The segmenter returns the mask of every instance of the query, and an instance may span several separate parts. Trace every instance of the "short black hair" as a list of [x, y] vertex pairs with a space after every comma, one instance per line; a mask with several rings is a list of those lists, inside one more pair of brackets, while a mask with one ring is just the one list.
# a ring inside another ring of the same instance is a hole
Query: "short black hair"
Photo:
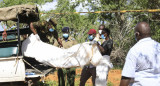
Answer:
[[99, 27], [103, 26], [105, 29], [105, 25], [103, 24], [102, 23]]
[[108, 28], [104, 28], [103, 31], [108, 34], [107, 35], [108, 37], [110, 34], [110, 30]]

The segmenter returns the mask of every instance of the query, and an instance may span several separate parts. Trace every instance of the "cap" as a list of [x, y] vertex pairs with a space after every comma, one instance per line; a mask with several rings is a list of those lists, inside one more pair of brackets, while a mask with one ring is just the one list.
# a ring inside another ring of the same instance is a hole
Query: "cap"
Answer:
[[50, 24], [51, 22], [53, 26], [56, 26], [57, 24], [57, 22], [54, 18], [50, 18], [49, 20]]
[[63, 33], [68, 33], [69, 31], [69, 27], [64, 27], [62, 30]]
[[88, 34], [96, 34], [96, 30], [94, 29], [90, 29], [88, 32]]

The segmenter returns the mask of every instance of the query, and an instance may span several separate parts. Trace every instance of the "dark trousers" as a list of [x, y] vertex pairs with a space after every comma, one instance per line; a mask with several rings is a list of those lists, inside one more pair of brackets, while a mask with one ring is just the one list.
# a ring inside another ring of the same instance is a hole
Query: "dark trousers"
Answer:
[[[77, 68], [68, 68], [66, 69], [58, 69], [58, 78], [59, 86], [65, 86], [65, 84], [68, 86], [74, 86], [75, 73], [75, 69]], [[67, 76], [68, 77], [66, 77], [66, 76]], [[67, 78], [67, 81], [66, 79]]]
[[85, 86], [86, 81], [92, 76], [92, 82], [93, 86], [95, 86], [96, 72], [96, 67], [90, 68], [87, 66], [85, 66], [82, 71], [81, 73], [80, 84], [79, 86]]

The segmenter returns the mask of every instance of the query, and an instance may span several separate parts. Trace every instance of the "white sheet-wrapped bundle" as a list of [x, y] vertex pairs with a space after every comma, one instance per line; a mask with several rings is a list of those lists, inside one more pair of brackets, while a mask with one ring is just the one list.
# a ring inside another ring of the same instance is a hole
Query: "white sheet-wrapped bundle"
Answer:
[[40, 40], [38, 35], [34, 35], [32, 34], [23, 42], [22, 47], [22, 54], [25, 56], [34, 58], [38, 61], [45, 64], [55, 67], [60, 68], [66, 68], [83, 66], [90, 63], [96, 66], [96, 64], [97, 66], [102, 58], [102, 56], [97, 47], [95, 43], [95, 45], [91, 45], [87, 42], [80, 44], [75, 45], [72, 47], [68, 49], [62, 49], [49, 44], [45, 43]]
[[106, 86], [107, 82], [107, 75], [110, 67], [111, 69], [112, 67], [112, 63], [110, 62], [110, 58], [108, 55], [102, 56], [97, 47], [96, 44], [91, 45], [89, 42], [87, 42], [80, 44], [75, 45], [72, 47], [68, 49], [62, 49], [49, 44], [45, 43], [41, 41], [38, 35], [34, 35], [32, 34], [23, 42], [22, 47], [22, 54], [25, 56], [29, 57], [34, 58], [38, 61], [44, 64], [49, 65], [53, 67], [62, 68], [79, 67], [79, 66], [83, 67], [83, 66], [91, 63], [92, 64], [95, 66], [96, 66], [96, 78], [95, 82], [96, 86]]
[[107, 79], [108, 73], [110, 68], [113, 68], [113, 66], [111, 62], [110, 61], [110, 56], [106, 55], [104, 55], [102, 59], [101, 59], [99, 63], [96, 67], [96, 75], [95, 86], [106, 86], [107, 84]]

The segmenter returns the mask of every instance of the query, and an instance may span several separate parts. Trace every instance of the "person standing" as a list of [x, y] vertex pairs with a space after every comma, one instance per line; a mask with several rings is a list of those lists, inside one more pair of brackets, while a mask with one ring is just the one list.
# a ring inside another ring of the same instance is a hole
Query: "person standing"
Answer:
[[106, 40], [102, 38], [101, 37], [102, 32], [105, 27], [105, 25], [101, 24], [98, 29], [99, 35], [100, 36], [99, 39], [99, 44], [101, 44]]
[[[63, 68], [64, 69], [60, 68], [58, 70], [58, 78], [59, 86], [66, 86], [64, 85], [70, 86], [74, 86], [75, 72], [76, 68], [65, 68], [67, 69]], [[63, 48], [66, 49], [72, 47], [73, 45], [77, 44], [77, 41], [69, 35], [69, 27], [64, 27], [62, 30], [63, 36], [62, 40]], [[56, 45], [54, 46], [60, 47], [58, 43], [56, 41], [54, 45]]]
[[30, 26], [31, 31], [35, 34], [38, 34], [41, 40], [46, 43], [50, 44], [54, 44], [54, 39], [56, 39], [57, 40], [59, 45], [62, 47], [63, 46], [61, 41], [59, 37], [58, 38], [58, 33], [56, 29], [56, 27], [57, 23], [53, 20], [55, 19], [49, 19], [49, 21], [40, 21], [31, 23]]
[[105, 27], [105, 25], [101, 24], [98, 29], [99, 34], [101, 35], [103, 30]]
[[[160, 86], [160, 43], [159, 43], [155, 41], [151, 38], [151, 30], [149, 24], [145, 22], [139, 22], [135, 27], [135, 38], [137, 42], [129, 51], [127, 55], [125, 63], [123, 68], [121, 82], [120, 81], [120, 86], [128, 86], [129, 84], [132, 86]], [[133, 78], [133, 83], [130, 84], [131, 79], [132, 80]]]
[[113, 42], [110, 38], [110, 30], [106, 28], [104, 29], [103, 30], [101, 36], [101, 38], [105, 40], [101, 45], [98, 43], [97, 44], [97, 45], [99, 48], [102, 55], [109, 55], [110, 56], [113, 46]]
[[107, 66], [106, 67], [103, 63], [96, 66], [96, 83], [95, 81], [96, 86], [106, 86], [107, 84], [107, 78], [109, 70], [109, 69], [113, 67], [112, 63], [110, 61], [110, 56], [113, 46], [113, 42], [110, 38], [110, 30], [106, 28], [105, 27], [102, 31], [101, 38], [105, 40], [104, 41], [101, 45], [98, 41], [97, 45], [103, 57], [102, 61], [103, 59], [107, 60], [107, 63], [104, 63], [109, 65]]
[[[86, 81], [92, 76], [92, 82], [93, 86], [95, 86], [96, 70], [96, 67], [94, 65], [90, 64], [88, 65], [83, 67], [81, 74], [80, 83], [80, 85], [78, 86], [85, 86]], [[90, 29], [88, 32], [88, 40], [86, 41], [92, 42], [93, 40], [96, 36], [96, 30], [94, 29]]]

